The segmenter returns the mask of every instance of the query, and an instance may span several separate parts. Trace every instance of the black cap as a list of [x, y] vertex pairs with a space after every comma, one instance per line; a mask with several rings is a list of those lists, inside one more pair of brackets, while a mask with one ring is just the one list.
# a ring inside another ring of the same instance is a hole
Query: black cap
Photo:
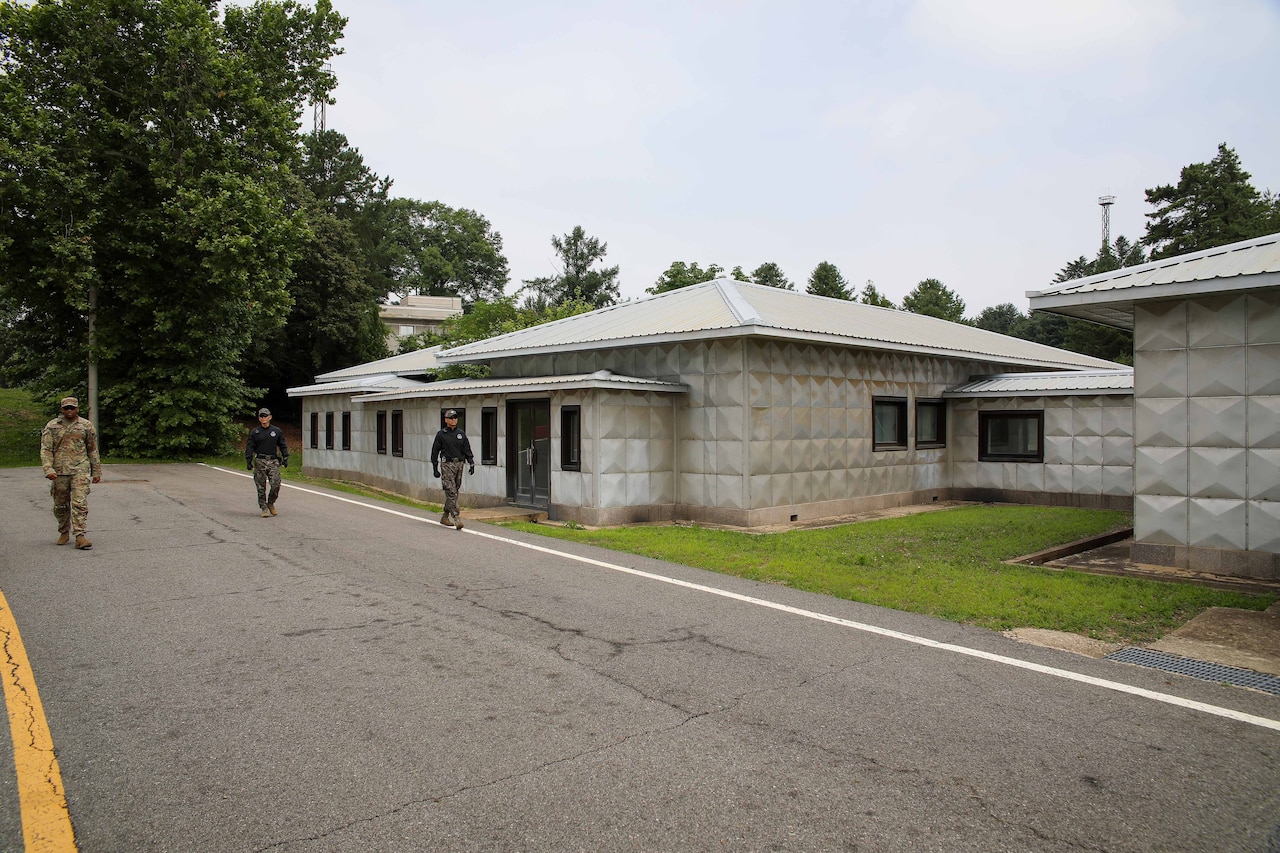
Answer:
[[271, 413], [269, 409], [265, 408], [261, 408], [258, 413], [258, 417], [270, 417]]
[[449, 419], [456, 419], [458, 416], [456, 409], [447, 409], [444, 414], [444, 418]]

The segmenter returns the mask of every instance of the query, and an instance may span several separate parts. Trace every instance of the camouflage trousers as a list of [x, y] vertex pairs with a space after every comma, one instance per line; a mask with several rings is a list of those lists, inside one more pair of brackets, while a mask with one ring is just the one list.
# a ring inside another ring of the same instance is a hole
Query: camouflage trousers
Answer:
[[264, 509], [276, 502], [281, 488], [280, 462], [278, 458], [267, 458], [255, 457], [253, 472], [257, 492], [259, 508]]
[[458, 496], [462, 482], [465, 463], [461, 461], [441, 461], [440, 466], [442, 487], [445, 497], [442, 513], [450, 518], [457, 518], [459, 513]]
[[59, 532], [80, 535], [85, 533], [88, 513], [87, 499], [90, 492], [90, 475], [86, 473], [58, 475], [51, 483], [50, 491], [54, 505], [53, 510], [58, 523]]

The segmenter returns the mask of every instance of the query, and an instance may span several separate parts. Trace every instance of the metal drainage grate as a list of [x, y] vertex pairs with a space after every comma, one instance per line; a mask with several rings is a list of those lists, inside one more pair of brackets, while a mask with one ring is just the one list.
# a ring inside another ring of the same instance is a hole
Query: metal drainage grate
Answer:
[[1185, 658], [1162, 652], [1136, 647], [1127, 647], [1106, 656], [1104, 659], [1154, 668], [1205, 680], [1255, 689], [1280, 696], [1280, 677], [1261, 673], [1242, 668]]

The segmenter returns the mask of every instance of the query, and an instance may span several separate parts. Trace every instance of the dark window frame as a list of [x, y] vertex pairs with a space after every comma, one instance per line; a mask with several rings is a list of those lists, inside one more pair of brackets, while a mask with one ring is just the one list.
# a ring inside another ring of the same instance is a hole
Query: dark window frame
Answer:
[[404, 433], [403, 420], [404, 422], [403, 410], [392, 410], [390, 422], [390, 435], [391, 455], [399, 457], [404, 457]]
[[498, 423], [497, 407], [482, 407], [481, 414], [481, 465], [497, 465], [498, 443], [497, 429]]
[[335, 448], [335, 421], [334, 412], [325, 412], [325, 449], [332, 450]]
[[[873, 397], [872, 406], [872, 451], [897, 451], [909, 449], [908, 440], [908, 401], [906, 397]], [[898, 411], [898, 426], [897, 433], [892, 440], [881, 440], [877, 433], [877, 422], [876, 413], [878, 408], [891, 407]]]
[[[946, 422], [946, 408], [945, 401], [941, 399], [926, 399], [916, 399], [916, 418], [915, 445], [917, 449], [938, 449], [947, 447]], [[920, 434], [920, 413], [922, 408], [934, 410], [937, 415], [937, 436], [935, 440], [921, 439]]]
[[316, 450], [319, 446], [319, 413], [313, 410], [310, 414], [309, 447]]
[[577, 405], [561, 406], [560, 431], [561, 469], [568, 471], [580, 471], [582, 443], [581, 436], [581, 406]]
[[[1019, 410], [1000, 410], [998, 411], [979, 411], [979, 439], [978, 460], [982, 462], [1044, 462], [1044, 410], [1023, 411]], [[1035, 422], [1036, 448], [1034, 452], [992, 452], [989, 448], [989, 431], [993, 424], [1016, 420]]]
[[345, 451], [351, 450], [352, 446], [352, 424], [350, 411], [343, 411], [341, 414], [341, 449]]
[[388, 415], [387, 410], [377, 410], [376, 415], [376, 453], [382, 455], [386, 455], [388, 451]]

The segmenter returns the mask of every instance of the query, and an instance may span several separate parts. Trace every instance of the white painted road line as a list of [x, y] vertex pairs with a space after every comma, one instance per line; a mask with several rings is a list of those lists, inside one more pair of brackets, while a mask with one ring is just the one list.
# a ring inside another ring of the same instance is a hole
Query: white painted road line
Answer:
[[[1273, 730], [1280, 732], [1280, 721], [1180, 697], [997, 654], [896, 631], [725, 590], [597, 560], [493, 534], [466, 528], [462, 532], [618, 572], [836, 625], [938, 650], [967, 656], [1148, 699]], [[435, 519], [429, 519], [385, 507], [284, 483], [288, 488], [429, 524], [436, 524]], [[214, 466], [206, 466], [216, 470], [247, 478], [253, 475]]]

